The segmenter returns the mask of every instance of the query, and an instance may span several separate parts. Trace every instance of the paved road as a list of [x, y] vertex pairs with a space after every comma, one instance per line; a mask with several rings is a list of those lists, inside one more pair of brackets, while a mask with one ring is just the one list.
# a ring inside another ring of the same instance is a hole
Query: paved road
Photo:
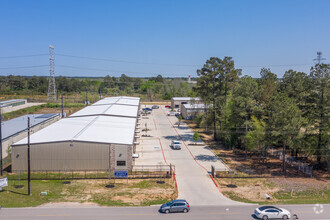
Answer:
[[[119, 220], [117, 219], [124, 220], [147, 220], [162, 219], [195, 220], [206, 219], [211, 220], [215, 219], [230, 220], [244, 220], [255, 219], [252, 215], [256, 206], [192, 206], [190, 212], [185, 214], [184, 213], [166, 214], [158, 213], [158, 206], [151, 207], [106, 207], [62, 208], [4, 208], [0, 210], [0, 220], [32, 220], [47, 219], [51, 220], [55, 219], [68, 220], [87, 220], [91, 219], [98, 220]], [[293, 213], [297, 214], [300, 220], [314, 220], [329, 219], [330, 213], [330, 205], [324, 205], [322, 213], [318, 214], [314, 213], [313, 205], [293, 205], [291, 206], [279, 206], [289, 210]]]
[[[148, 116], [148, 119], [142, 119], [142, 128], [144, 127], [146, 122], [151, 130], [149, 133], [150, 137], [141, 138], [141, 145], [136, 149], [141, 156], [141, 159], [136, 160], [136, 164], [158, 164], [162, 163], [175, 165], [175, 170], [178, 187], [178, 198], [186, 199], [191, 205], [238, 205], [243, 204], [231, 200], [222, 195], [210, 177], [208, 172], [210, 169], [210, 164], [216, 164], [218, 168], [228, 169], [225, 164], [208, 149], [203, 146], [191, 146], [188, 144], [192, 142], [193, 131], [186, 125], [182, 125], [179, 129], [175, 124], [177, 121], [177, 117], [167, 117], [165, 108], [161, 107], [161, 109], [153, 110], [152, 114]], [[174, 150], [169, 147], [172, 140], [181, 140], [182, 144], [182, 150]]]

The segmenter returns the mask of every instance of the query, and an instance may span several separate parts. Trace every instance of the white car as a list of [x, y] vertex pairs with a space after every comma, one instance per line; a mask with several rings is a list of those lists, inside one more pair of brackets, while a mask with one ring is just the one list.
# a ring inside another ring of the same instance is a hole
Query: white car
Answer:
[[173, 141], [175, 140], [172, 141], [170, 146], [174, 149], [180, 150], [181, 148], [181, 143], [178, 141]]
[[167, 115], [170, 116], [175, 116], [177, 114], [174, 112], [168, 112]]
[[269, 219], [290, 219], [291, 215], [289, 211], [282, 208], [278, 208], [273, 206], [264, 206], [257, 208], [254, 212], [255, 216], [259, 218], [260, 219], [266, 220]]

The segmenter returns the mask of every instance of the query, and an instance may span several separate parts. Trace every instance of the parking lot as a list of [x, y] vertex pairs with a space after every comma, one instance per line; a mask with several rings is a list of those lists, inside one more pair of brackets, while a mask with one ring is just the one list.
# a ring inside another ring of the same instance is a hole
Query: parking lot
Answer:
[[[228, 167], [209, 149], [201, 142], [197, 145], [192, 145], [194, 141], [192, 140], [193, 132], [186, 124], [177, 125], [178, 118], [174, 116], [166, 116], [169, 111], [161, 105], [159, 109], [154, 109], [151, 114], [142, 117], [141, 124], [140, 143], [137, 147], [136, 151], [139, 155], [134, 164], [140, 165], [171, 164], [175, 165], [176, 177], [178, 188], [178, 198], [185, 199], [190, 203], [194, 205], [233, 205], [241, 203], [232, 201], [223, 196], [210, 177], [209, 173], [211, 169], [211, 165], [214, 165], [217, 170], [228, 170]], [[177, 140], [181, 142], [181, 150], [175, 150], [170, 147], [171, 140]], [[146, 126], [147, 123], [148, 132], [142, 131]]]

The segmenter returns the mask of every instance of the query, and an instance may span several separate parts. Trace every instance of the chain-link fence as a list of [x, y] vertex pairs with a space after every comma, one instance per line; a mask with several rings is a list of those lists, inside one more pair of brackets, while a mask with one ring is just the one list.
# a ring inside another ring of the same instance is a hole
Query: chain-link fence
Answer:
[[[113, 179], [115, 170], [104, 169], [106, 170], [78, 170], [80, 171], [74, 170], [64, 170], [38, 171], [34, 170], [30, 175], [32, 180], [63, 180], [86, 179]], [[132, 170], [128, 170], [128, 174], [127, 178], [129, 179], [166, 178], [171, 178], [175, 172], [175, 166], [173, 165], [169, 166], [165, 165], [141, 165], [135, 166]], [[19, 181], [28, 179], [28, 175], [27, 171], [16, 171], [13, 173], [9, 173], [5, 172], [5, 177], [8, 177], [9, 180], [15, 180]]]
[[[311, 178], [313, 175], [313, 166], [309, 166], [308, 164], [304, 163], [297, 159], [296, 159], [292, 156], [285, 155], [285, 159], [286, 163], [304, 173], [310, 176]], [[271, 154], [274, 156], [280, 159], [281, 160], [283, 160], [283, 152], [273, 151], [272, 149]]]

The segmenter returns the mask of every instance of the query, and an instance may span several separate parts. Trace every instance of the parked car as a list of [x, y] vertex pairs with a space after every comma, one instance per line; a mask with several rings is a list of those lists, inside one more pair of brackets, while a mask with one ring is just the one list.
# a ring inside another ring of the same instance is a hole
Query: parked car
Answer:
[[168, 214], [168, 213], [173, 212], [182, 212], [186, 213], [190, 211], [190, 207], [189, 203], [185, 200], [181, 200], [177, 199], [179, 200], [173, 200], [169, 202], [162, 205], [161, 206], [159, 210], [160, 212]]
[[165, 105], [165, 108], [171, 108], [171, 106], [167, 105]]
[[159, 109], [159, 106], [158, 105], [154, 105], [153, 104], [152, 109]]
[[175, 112], [168, 112], [167, 115], [170, 116], [176, 116], [177, 113]]
[[147, 108], [142, 108], [143, 111], [152, 111], [152, 108], [146, 107]]
[[176, 141], [172, 140], [170, 147], [172, 147], [174, 149], [180, 150], [181, 148], [181, 143], [178, 141]]
[[254, 212], [255, 216], [259, 218], [264, 220], [271, 219], [288, 219], [292, 216], [291, 215], [289, 211], [282, 208], [278, 208], [273, 206], [264, 206], [257, 208]]

